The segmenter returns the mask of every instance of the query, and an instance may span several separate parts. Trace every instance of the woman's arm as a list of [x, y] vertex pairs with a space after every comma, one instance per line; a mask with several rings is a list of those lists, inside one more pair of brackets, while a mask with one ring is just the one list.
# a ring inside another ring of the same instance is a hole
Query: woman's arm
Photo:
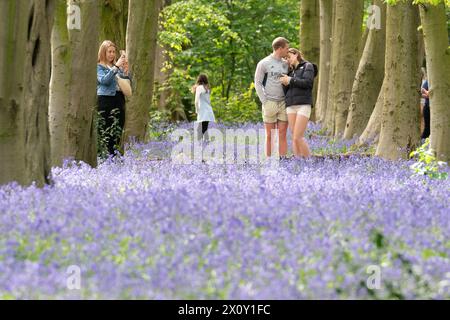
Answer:
[[104, 85], [109, 85], [113, 81], [116, 74], [118, 73], [119, 69], [115, 67], [111, 69], [106, 68], [100, 65], [97, 65], [97, 79], [99, 84]]
[[120, 78], [126, 79], [130, 80], [130, 83], [132, 83], [132, 77], [130, 73], [129, 72], [125, 72], [121, 69], [119, 69], [119, 74], [118, 74]]
[[304, 67], [305, 69], [301, 78], [300, 79], [301, 71], [299, 71], [295, 72], [295, 76], [290, 79], [289, 85], [295, 87], [306, 89], [311, 89], [313, 88], [314, 78], [314, 68], [312, 64], [311, 63], [307, 63]]

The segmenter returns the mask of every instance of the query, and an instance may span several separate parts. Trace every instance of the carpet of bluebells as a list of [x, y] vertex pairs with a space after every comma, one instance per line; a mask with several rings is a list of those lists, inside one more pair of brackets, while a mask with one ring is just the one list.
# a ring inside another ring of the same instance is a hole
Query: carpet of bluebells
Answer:
[[[281, 161], [278, 167], [268, 169], [259, 164], [210, 165], [206, 162], [187, 165], [173, 164], [170, 154], [174, 143], [167, 133], [175, 129], [175, 125], [152, 127], [151, 142], [129, 149], [125, 156], [104, 160], [94, 169], [84, 164], [70, 162], [52, 171], [51, 184], [43, 188], [19, 186], [15, 184], [0, 186], [0, 299], [354, 299], [450, 299], [450, 180], [413, 176], [411, 161], [387, 161], [374, 157], [354, 155], [344, 157], [332, 156], [349, 151], [353, 141], [331, 141], [322, 135], [319, 127], [311, 124], [306, 134], [313, 153], [321, 155], [310, 159]], [[69, 286], [72, 275], [69, 266], [77, 266], [81, 270], [79, 289]], [[241, 127], [259, 129], [262, 125], [248, 124]], [[225, 125], [214, 125], [221, 130]]]

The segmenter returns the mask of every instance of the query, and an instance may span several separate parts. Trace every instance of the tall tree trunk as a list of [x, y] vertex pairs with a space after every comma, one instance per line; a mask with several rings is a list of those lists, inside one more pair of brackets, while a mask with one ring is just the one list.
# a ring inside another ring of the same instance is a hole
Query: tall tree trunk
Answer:
[[332, 48], [330, 88], [329, 87], [328, 106], [334, 114], [334, 118], [328, 123], [329, 127], [327, 129], [336, 136], [341, 136], [344, 132], [352, 88], [354, 78], [358, 64], [359, 46], [362, 31], [361, 29], [363, 14], [363, 0], [347, 1], [349, 0], [336, 0], [336, 10], [334, 24]]
[[367, 41], [369, 34], [370, 29], [366, 27], [365, 27], [361, 38], [359, 43], [358, 56], [359, 60], [361, 59], [364, 52], [365, 47], [367, 43]]
[[50, 157], [48, 119], [48, 85], [50, 78], [50, 35], [53, 18], [54, 0], [1, 0], [0, 5], [0, 129], [0, 184], [15, 181], [25, 185], [34, 181], [39, 185], [43, 185], [47, 180], [50, 168]]
[[[167, 109], [167, 104], [171, 93], [169, 88], [167, 88], [167, 81], [170, 75], [173, 71], [173, 69], [162, 71], [164, 65], [168, 59], [165, 53], [165, 48], [161, 46], [161, 44], [157, 42], [155, 53], [155, 73], [154, 77], [155, 85], [155, 90], [158, 89], [157, 100], [158, 100], [157, 109], [161, 111]], [[171, 0], [162, 0], [160, 6], [160, 12], [167, 6], [171, 5]]]
[[369, 33], [362, 57], [360, 61], [357, 73], [353, 84], [350, 102], [349, 112], [344, 133], [344, 139], [350, 139], [361, 134], [365, 128], [376, 103], [384, 77], [384, 68], [386, 29], [385, 30], [386, 7], [382, 0], [375, 0], [374, 5], [382, 10], [379, 18], [375, 13], [372, 17], [375, 19], [381, 19], [379, 26], [373, 25], [369, 27]]
[[69, 103], [71, 70], [68, 65], [72, 58], [72, 52], [70, 49], [69, 38], [67, 27], [67, 6], [66, 1], [57, 1], [55, 7], [55, 14], [54, 23], [51, 36], [51, 57], [52, 67], [50, 83], [49, 100], [49, 127], [50, 131], [51, 163], [52, 166], [60, 166], [64, 157], [64, 138], [66, 125], [66, 121]]
[[376, 155], [389, 159], [407, 158], [409, 153], [418, 143], [420, 138], [419, 127], [419, 112], [418, 107], [420, 97], [418, 93], [418, 87], [420, 83], [420, 70], [417, 57], [418, 49], [418, 37], [417, 28], [419, 24], [419, 9], [410, 2], [400, 2], [395, 5], [389, 5], [387, 9], [386, 36], [386, 50], [385, 75], [387, 84], [385, 91], [380, 137], [376, 152]]
[[382, 114], [384, 102], [385, 89], [387, 85], [386, 78], [384, 78], [383, 83], [379, 92], [378, 97], [373, 110], [368, 121], [367, 125], [358, 140], [358, 146], [366, 145], [377, 144], [379, 140], [379, 135], [381, 130], [381, 126]]
[[161, 70], [164, 64], [168, 60], [164, 52], [164, 48], [157, 44], [156, 48], [155, 57], [155, 72], [154, 76], [155, 86], [155, 90], [158, 89], [157, 95], [157, 99], [158, 103], [157, 106], [158, 110], [165, 110], [166, 108], [167, 101], [170, 95], [170, 89], [168, 89], [166, 83], [168, 79], [169, 75], [172, 71], [171, 70], [163, 71]]
[[109, 40], [114, 42], [118, 47], [120, 49], [125, 49], [126, 41], [126, 34], [128, 14], [128, 0], [110, 0], [108, 1], [102, 1], [101, 8], [100, 31], [99, 33], [100, 37], [100, 43], [105, 40]]
[[[300, 3], [300, 35], [299, 33], [300, 50], [303, 54], [306, 60], [319, 64], [320, 56], [320, 13], [319, 0], [302, 0]], [[316, 78], [313, 89], [313, 102], [315, 106], [318, 86], [318, 78]], [[312, 122], [316, 119], [314, 107], [311, 117]]]
[[323, 123], [325, 120], [325, 116], [327, 108], [330, 77], [331, 43], [333, 19], [333, 0], [320, 0], [320, 48], [320, 58], [318, 82], [317, 102], [315, 108], [316, 121]]
[[430, 94], [430, 116], [431, 132], [430, 137], [431, 147], [436, 154], [438, 159], [448, 162], [450, 161], [450, 54], [445, 3], [442, 2], [436, 6], [428, 5], [420, 6], [420, 14], [423, 28]]
[[[79, 161], [83, 161], [95, 167], [97, 162], [95, 121], [96, 105], [96, 66], [97, 46], [94, 46], [98, 39], [99, 11], [99, 3], [95, 1], [91, 2], [76, 2], [69, 0], [57, 2], [55, 22], [52, 33], [52, 74], [50, 86], [50, 98], [49, 113], [52, 154], [52, 165], [60, 166], [65, 158], [72, 158]], [[68, 29], [67, 23], [67, 7], [72, 3], [77, 5], [80, 9], [81, 29]]]
[[145, 139], [149, 118], [149, 112], [151, 105], [153, 95], [154, 77], [154, 60], [156, 49], [157, 30], [159, 10], [161, 5], [160, 0], [129, 0], [129, 11], [127, 33], [127, 50], [130, 66], [130, 71], [133, 78], [133, 84], [134, 90], [133, 95], [127, 105], [124, 135], [123, 141], [126, 143], [132, 137], [139, 141], [143, 141]]
[[336, 24], [335, 25], [336, 11], [336, 1], [334, 0], [332, 2], [332, 20], [331, 24], [330, 53], [328, 81], [327, 89], [328, 87], [327, 95], [324, 123], [324, 127], [329, 135], [333, 135], [334, 129], [335, 109], [331, 108], [330, 106], [331, 96], [330, 98], [331, 92], [331, 88], [333, 80], [331, 77], [332, 75], [332, 68], [331, 70], [332, 62], [332, 50], [334, 38], [334, 32]]

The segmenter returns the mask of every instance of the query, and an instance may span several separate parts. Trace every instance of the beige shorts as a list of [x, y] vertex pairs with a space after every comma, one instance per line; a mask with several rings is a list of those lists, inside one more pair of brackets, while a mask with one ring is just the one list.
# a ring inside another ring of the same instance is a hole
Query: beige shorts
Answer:
[[295, 114], [304, 116], [309, 119], [311, 114], [311, 105], [293, 105], [295, 106], [290, 106], [286, 108], [286, 113], [289, 114]]
[[276, 123], [277, 121], [281, 121], [288, 122], [285, 105], [285, 101], [273, 101], [267, 100], [269, 101], [264, 102], [262, 106], [262, 110], [263, 120], [266, 123]]

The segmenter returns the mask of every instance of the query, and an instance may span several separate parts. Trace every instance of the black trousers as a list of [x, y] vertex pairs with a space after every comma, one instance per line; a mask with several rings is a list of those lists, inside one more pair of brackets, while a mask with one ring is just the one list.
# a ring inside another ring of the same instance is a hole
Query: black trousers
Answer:
[[428, 138], [430, 135], [430, 107], [426, 103], [423, 109], [424, 123], [424, 130], [422, 134], [421, 138], [424, 139]]
[[113, 155], [120, 144], [123, 129], [125, 122], [125, 97], [121, 91], [116, 91], [116, 96], [98, 96], [98, 110], [102, 119], [100, 119], [98, 129], [98, 133], [102, 140], [106, 142], [109, 154]]
[[198, 124], [198, 139], [201, 140], [205, 134], [208, 129], [209, 121], [202, 121], [201, 124], [202, 125]]

